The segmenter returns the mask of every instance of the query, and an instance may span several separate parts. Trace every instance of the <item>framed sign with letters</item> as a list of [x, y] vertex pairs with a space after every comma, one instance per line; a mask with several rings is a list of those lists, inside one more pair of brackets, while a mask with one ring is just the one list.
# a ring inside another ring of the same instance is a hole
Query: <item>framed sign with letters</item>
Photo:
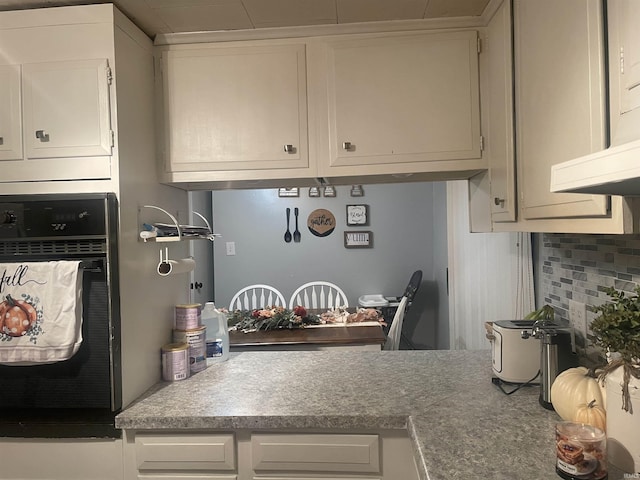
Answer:
[[360, 204], [358, 205], [346, 205], [346, 217], [348, 226], [365, 226], [369, 225], [368, 206]]
[[370, 231], [344, 231], [344, 244], [345, 248], [372, 248], [373, 244], [373, 233]]

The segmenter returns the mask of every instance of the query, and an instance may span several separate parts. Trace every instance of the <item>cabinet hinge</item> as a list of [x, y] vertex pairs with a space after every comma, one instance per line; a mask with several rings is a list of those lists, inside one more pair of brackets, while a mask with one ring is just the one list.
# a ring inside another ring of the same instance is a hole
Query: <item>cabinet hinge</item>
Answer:
[[484, 136], [481, 135], [480, 138], [480, 151], [484, 151], [485, 145]]
[[111, 85], [113, 80], [112, 70], [111, 67], [107, 66], [106, 71], [106, 73], [108, 85]]
[[110, 139], [111, 147], [113, 148], [115, 144], [115, 132], [112, 130], [110, 130]]
[[477, 37], [477, 53], [480, 54], [482, 49], [482, 41], [480, 37]]

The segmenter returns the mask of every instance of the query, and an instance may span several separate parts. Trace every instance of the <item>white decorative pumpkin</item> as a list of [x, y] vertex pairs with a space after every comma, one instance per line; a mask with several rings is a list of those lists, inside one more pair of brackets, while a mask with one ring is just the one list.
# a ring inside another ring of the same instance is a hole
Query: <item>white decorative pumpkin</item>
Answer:
[[604, 430], [605, 421], [606, 395], [604, 387], [599, 384], [594, 373], [585, 367], [574, 367], [561, 372], [554, 381], [551, 388], [551, 402], [555, 410], [563, 420], [568, 421], [585, 423], [595, 426]]
[[588, 404], [580, 405], [576, 411], [573, 421], [595, 426], [603, 431], [606, 431], [606, 412], [602, 405], [598, 405], [595, 399]]

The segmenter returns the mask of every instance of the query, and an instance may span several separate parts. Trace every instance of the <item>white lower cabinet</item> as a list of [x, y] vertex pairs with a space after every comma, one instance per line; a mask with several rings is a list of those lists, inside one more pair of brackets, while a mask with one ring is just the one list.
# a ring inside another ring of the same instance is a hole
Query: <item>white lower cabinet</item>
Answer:
[[[136, 435], [135, 442], [136, 468], [139, 472], [152, 471], [191, 471], [198, 470], [213, 471], [217, 470], [234, 472], [236, 468], [236, 457], [235, 442], [233, 434], [186, 433], [182, 434], [175, 433], [171, 434], [144, 433]], [[235, 478], [235, 476], [227, 477], [222, 478]]]
[[321, 479], [346, 480], [364, 479], [373, 480], [418, 480], [418, 475], [412, 447], [406, 431], [392, 430], [345, 433], [334, 431], [280, 431], [258, 432], [243, 430], [224, 432], [193, 430], [175, 431], [125, 431], [125, 480], [317, 480]]
[[251, 436], [252, 467], [255, 472], [285, 472], [289, 471], [374, 473], [379, 474], [381, 470], [380, 457], [380, 441], [378, 435], [324, 434], [277, 434], [255, 434]]
[[141, 474], [136, 477], [140, 480], [235, 480], [238, 478], [237, 475], [228, 475], [206, 474]]

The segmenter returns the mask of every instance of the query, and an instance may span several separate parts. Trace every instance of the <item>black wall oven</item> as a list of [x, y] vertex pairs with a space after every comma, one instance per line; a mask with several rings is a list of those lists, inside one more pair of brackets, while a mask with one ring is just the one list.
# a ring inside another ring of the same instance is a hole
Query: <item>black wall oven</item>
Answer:
[[0, 264], [63, 260], [79, 260], [82, 271], [83, 341], [78, 351], [69, 359], [55, 363], [38, 365], [0, 365], [0, 437], [47, 437], [51, 438], [96, 437], [120, 437], [113, 420], [122, 406], [121, 384], [119, 292], [118, 288], [117, 201], [114, 194], [101, 194], [0, 196]]

